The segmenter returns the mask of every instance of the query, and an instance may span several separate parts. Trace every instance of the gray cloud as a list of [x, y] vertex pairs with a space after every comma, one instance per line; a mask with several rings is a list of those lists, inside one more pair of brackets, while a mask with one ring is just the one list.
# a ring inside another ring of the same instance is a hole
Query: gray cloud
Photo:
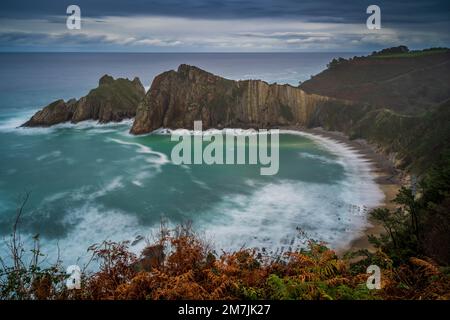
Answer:
[[[353, 23], [360, 21], [365, 17], [365, 8], [372, 3], [381, 6], [385, 22], [392, 23], [426, 23], [431, 21], [438, 22], [448, 21], [450, 13], [450, 5], [448, 0], [398, 0], [394, 1], [382, 0], [375, 1], [363, 0], [342, 0], [338, 1], [330, 0], [191, 0], [126, 0], [77, 0], [76, 3], [81, 7], [83, 15], [91, 17], [145, 15], [216, 19], [270, 18], [280, 18], [300, 19], [315, 22], [330, 22]], [[49, 0], [2, 0], [0, 17], [16, 18], [21, 17], [41, 17], [64, 15], [68, 5], [73, 4], [73, 1], [63, 0], [59, 1]]]
[[342, 0], [338, 2], [330, 0], [227, 0], [223, 1], [209, 0], [159, 0], [155, 1], [133, 0], [126, 1], [110, 0], [78, 0], [82, 13], [82, 31], [68, 31], [65, 26], [67, 5], [73, 3], [65, 0], [57, 1], [2, 0], [0, 4], [0, 51], [41, 50], [114, 51], [273, 51], [369, 51], [393, 45], [405, 44], [415, 48], [435, 46], [450, 46], [449, 6], [448, 1], [405, 1], [376, 1], [382, 11], [382, 30], [370, 33], [365, 26], [366, 15], [365, 8], [373, 1], [365, 0]]
[[77, 45], [81, 46], [90, 45], [144, 45], [171, 46], [177, 45], [182, 43], [181, 41], [173, 40], [165, 40], [154, 38], [130, 38], [110, 37], [106, 35], [92, 35], [81, 33], [73, 33], [67, 32], [59, 34], [33, 33], [23, 32], [6, 32], [4, 33], [0, 33], [0, 43], [4, 43], [20, 45], [20, 44], [33, 45]]

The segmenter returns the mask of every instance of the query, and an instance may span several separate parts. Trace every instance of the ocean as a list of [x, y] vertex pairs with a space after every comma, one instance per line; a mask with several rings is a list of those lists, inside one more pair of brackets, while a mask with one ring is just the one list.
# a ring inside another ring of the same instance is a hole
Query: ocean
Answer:
[[139, 252], [154, 235], [162, 219], [172, 225], [191, 221], [195, 230], [218, 250], [228, 251], [246, 246], [276, 253], [303, 247], [307, 238], [326, 242], [333, 248], [344, 247], [361, 234], [368, 224], [366, 210], [381, 204], [384, 196], [374, 181], [369, 164], [349, 147], [328, 139], [297, 132], [282, 132], [280, 139], [280, 167], [277, 175], [261, 177], [258, 165], [174, 165], [169, 158], [174, 144], [167, 133], [133, 136], [128, 133], [133, 120], [101, 125], [91, 120], [77, 124], [63, 124], [50, 128], [17, 128], [36, 111], [56, 99], [80, 98], [95, 87], [103, 74], [131, 78], [138, 76], [147, 89], [152, 79], [161, 72], [177, 68], [180, 63], [191, 64], [230, 79], [261, 79], [266, 81], [296, 85], [324, 69], [327, 63], [336, 56], [348, 57], [356, 54], [322, 53], [215, 54], [53, 53], [0, 53], [0, 177], [0, 254], [3, 259], [8, 258], [6, 245], [21, 198], [28, 192], [30, 196], [25, 208], [20, 227], [23, 241], [28, 245], [38, 233], [42, 249], [50, 263], [59, 254], [65, 265], [79, 263], [88, 257], [86, 251], [89, 246], [104, 240], [130, 241], [132, 250]]

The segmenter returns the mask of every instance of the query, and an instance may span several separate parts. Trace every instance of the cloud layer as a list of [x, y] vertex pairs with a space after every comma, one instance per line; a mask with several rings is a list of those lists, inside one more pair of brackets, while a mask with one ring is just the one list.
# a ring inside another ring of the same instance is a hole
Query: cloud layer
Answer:
[[77, 0], [82, 12], [82, 30], [67, 30], [65, 10], [70, 3], [66, 1], [17, 1], [3, 0], [0, 6], [0, 51], [7, 51], [203, 51], [363, 51], [369, 51], [385, 47], [402, 44], [415, 48], [435, 46], [450, 46], [449, 4], [445, 1], [378, 1], [382, 11], [382, 29], [369, 31], [365, 24], [367, 17], [365, 10], [370, 3], [366, 1], [339, 1], [323, 0], [317, 1], [284, 0], [208, 1], [204, 0], [188, 1], [173, 0], [157, 1], [134, 0], [130, 1]]

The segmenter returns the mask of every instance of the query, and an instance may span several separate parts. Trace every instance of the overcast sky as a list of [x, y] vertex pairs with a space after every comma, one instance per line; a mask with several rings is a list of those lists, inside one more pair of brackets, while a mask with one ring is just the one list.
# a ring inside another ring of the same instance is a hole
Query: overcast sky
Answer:
[[[341, 52], [370, 51], [403, 44], [415, 49], [436, 46], [450, 46], [450, 0], [427, 0], [413, 1], [319, 0], [161, 0], [153, 1], [135, 0], [0, 0], [0, 51], [119, 51], [142, 52], [237, 52], [320, 51]], [[66, 7], [71, 4], [77, 4], [81, 9], [82, 21], [80, 30], [67, 30], [66, 25]], [[381, 7], [381, 30], [368, 30], [366, 26], [366, 7], [372, 3]]]

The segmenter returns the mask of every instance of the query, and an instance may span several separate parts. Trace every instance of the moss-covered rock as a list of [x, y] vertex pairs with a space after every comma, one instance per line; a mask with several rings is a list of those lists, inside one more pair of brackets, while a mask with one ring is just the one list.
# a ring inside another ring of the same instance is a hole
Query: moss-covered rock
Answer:
[[114, 121], [120, 121], [127, 118], [135, 117], [137, 105], [145, 95], [145, 90], [138, 78], [131, 80], [119, 78], [115, 80], [114, 78], [108, 75], [104, 75], [99, 81], [99, 86], [91, 91], [85, 96], [78, 100], [72, 99], [67, 102], [60, 100], [53, 102], [38, 112], [28, 121], [22, 125], [27, 127], [46, 126], [51, 126], [60, 123], [70, 121], [74, 123], [86, 120], [97, 120], [102, 123]]

